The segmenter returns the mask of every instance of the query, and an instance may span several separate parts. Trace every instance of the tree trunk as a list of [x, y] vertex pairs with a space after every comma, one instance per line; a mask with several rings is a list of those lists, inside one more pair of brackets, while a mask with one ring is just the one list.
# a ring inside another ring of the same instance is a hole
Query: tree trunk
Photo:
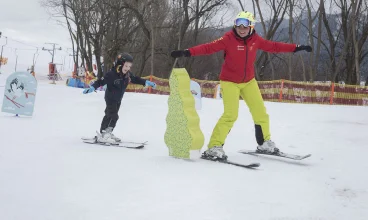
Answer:
[[[313, 47], [314, 44], [313, 31], [313, 21], [311, 8], [309, 2], [309, 0], [305, 0], [308, 12], [308, 21], [309, 39], [310, 43]], [[312, 82], [313, 82], [315, 78], [315, 74], [313, 66], [314, 64], [315, 66], [314, 61], [314, 57], [313, 53], [310, 53], [309, 60], [310, 58], [309, 73], [309, 81]]]
[[[317, 34], [317, 48], [315, 54], [315, 60], [313, 72], [315, 74], [319, 73], [318, 72], [318, 70], [320, 58], [321, 45], [322, 39], [322, 14], [320, 8], [319, 8], [318, 21]], [[320, 5], [319, 7], [321, 7], [321, 4], [324, 4], [324, 0], [320, 0]]]
[[[289, 0], [289, 43], [293, 43], [293, 10], [294, 2], [293, 0]], [[292, 80], [292, 58], [293, 54], [288, 54], [288, 68], [289, 80]]]
[[[270, 8], [272, 11], [272, 17], [270, 21], [268, 31], [266, 28], [265, 21], [263, 17], [262, 11], [259, 0], [255, 0], [255, 1], [261, 21], [262, 29], [263, 27], [264, 37], [265, 39], [270, 40], [272, 39], [278, 28], [281, 24], [287, 10], [288, 2], [287, 0], [281, 0], [277, 2], [269, 0], [268, 3], [270, 4]], [[271, 71], [271, 77], [273, 81], [275, 78], [275, 70], [273, 62], [271, 57], [271, 53], [263, 52], [257, 61], [257, 66], [258, 70], [256, 71], [258, 76], [260, 80], [262, 80], [264, 76], [264, 75], [263, 71], [267, 68], [265, 68], [268, 60], [270, 65]]]
[[[358, 15], [357, 8], [357, 1], [360, 1], [358, 0], [351, 0], [352, 6], [352, 14], [351, 18], [352, 34], [354, 50], [354, 54], [355, 60], [354, 58], [355, 64], [355, 74], [356, 72], [355, 78], [356, 82], [355, 83], [356, 85], [360, 85], [360, 68], [359, 55], [359, 51], [358, 42], [356, 34], [357, 30], [356, 25], [358, 19], [357, 18], [357, 13]], [[352, 83], [354, 83], [353, 81]]]

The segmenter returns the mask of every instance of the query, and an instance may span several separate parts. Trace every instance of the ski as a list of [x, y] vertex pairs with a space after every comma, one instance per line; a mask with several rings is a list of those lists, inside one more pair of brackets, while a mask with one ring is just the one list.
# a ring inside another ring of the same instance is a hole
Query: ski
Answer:
[[85, 143], [92, 144], [96, 144], [106, 146], [122, 147], [134, 149], [139, 149], [144, 148], [145, 144], [146, 146], [147, 141], [145, 142], [133, 142], [123, 141], [119, 142], [116, 144], [102, 143], [97, 141], [97, 137], [96, 136], [92, 138], [88, 138], [82, 137], [83, 142]]
[[236, 166], [246, 168], [250, 168], [250, 169], [259, 167], [260, 165], [260, 163], [254, 163], [244, 164], [231, 161], [227, 160], [211, 159], [213, 158], [203, 157], [202, 155], [201, 159], [207, 160], [210, 161], [222, 163]]
[[257, 155], [267, 155], [271, 156], [282, 157], [295, 160], [302, 160], [311, 156], [311, 154], [301, 155], [292, 154], [288, 153], [281, 152], [273, 153], [268, 153], [255, 150], [241, 150], [237, 152], [244, 154]]

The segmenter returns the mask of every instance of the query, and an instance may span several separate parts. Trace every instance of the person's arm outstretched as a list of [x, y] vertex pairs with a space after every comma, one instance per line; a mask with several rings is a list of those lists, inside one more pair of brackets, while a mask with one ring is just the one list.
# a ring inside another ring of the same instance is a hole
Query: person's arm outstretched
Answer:
[[207, 55], [212, 54], [219, 51], [227, 49], [226, 48], [227, 36], [225, 36], [220, 38], [209, 43], [202, 44], [183, 50], [175, 50], [171, 52], [171, 56], [175, 58], [178, 58], [183, 56], [188, 57], [192, 56]]
[[107, 84], [110, 84], [114, 82], [110, 82], [109, 72], [105, 74], [102, 78], [98, 78], [90, 87], [85, 89], [83, 92], [84, 94], [93, 92], [98, 88]]
[[272, 53], [294, 52], [296, 52], [302, 50], [306, 50], [307, 52], [311, 52], [312, 50], [311, 46], [298, 45], [294, 44], [279, 42], [268, 40], [265, 39], [260, 36], [257, 36], [258, 46], [259, 44], [258, 48], [264, 51]]
[[129, 76], [131, 81], [132, 82], [130, 83], [137, 84], [145, 86], [150, 86], [155, 89], [156, 88], [156, 84], [155, 83], [148, 80], [146, 80], [138, 76], [135, 76], [133, 73], [129, 72]]

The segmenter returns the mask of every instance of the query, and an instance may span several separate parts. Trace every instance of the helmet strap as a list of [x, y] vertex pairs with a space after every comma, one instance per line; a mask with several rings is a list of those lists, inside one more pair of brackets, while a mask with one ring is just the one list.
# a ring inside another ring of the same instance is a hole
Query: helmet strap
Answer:
[[119, 72], [121, 71], [119, 70], [123, 67], [120, 65], [119, 65], [116, 67], [116, 71]]

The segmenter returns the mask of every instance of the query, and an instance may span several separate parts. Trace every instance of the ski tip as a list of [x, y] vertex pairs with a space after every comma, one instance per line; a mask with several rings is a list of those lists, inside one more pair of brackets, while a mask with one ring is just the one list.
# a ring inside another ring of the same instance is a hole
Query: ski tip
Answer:
[[300, 160], [305, 159], [306, 158], [311, 157], [311, 154], [306, 154], [308, 155], [302, 156], [298, 159]]
[[91, 140], [96, 138], [98, 136], [94, 136], [88, 137], [82, 136], [81, 139], [84, 140]]
[[144, 145], [135, 146], [131, 146], [117, 145], [118, 146], [132, 149], [140, 149], [144, 148]]
[[253, 153], [254, 154], [258, 152], [251, 150], [239, 150], [238, 153], [248, 154], [252, 154]]
[[259, 163], [250, 163], [252, 164], [245, 165], [245, 167], [250, 168], [256, 168], [260, 167], [261, 164]]
[[248, 166], [252, 167], [260, 167], [261, 164], [259, 163], [253, 163]]
[[291, 159], [298, 160], [302, 160], [307, 158], [311, 156], [311, 154], [307, 154], [307, 155], [300, 156], [298, 155], [290, 157]]

